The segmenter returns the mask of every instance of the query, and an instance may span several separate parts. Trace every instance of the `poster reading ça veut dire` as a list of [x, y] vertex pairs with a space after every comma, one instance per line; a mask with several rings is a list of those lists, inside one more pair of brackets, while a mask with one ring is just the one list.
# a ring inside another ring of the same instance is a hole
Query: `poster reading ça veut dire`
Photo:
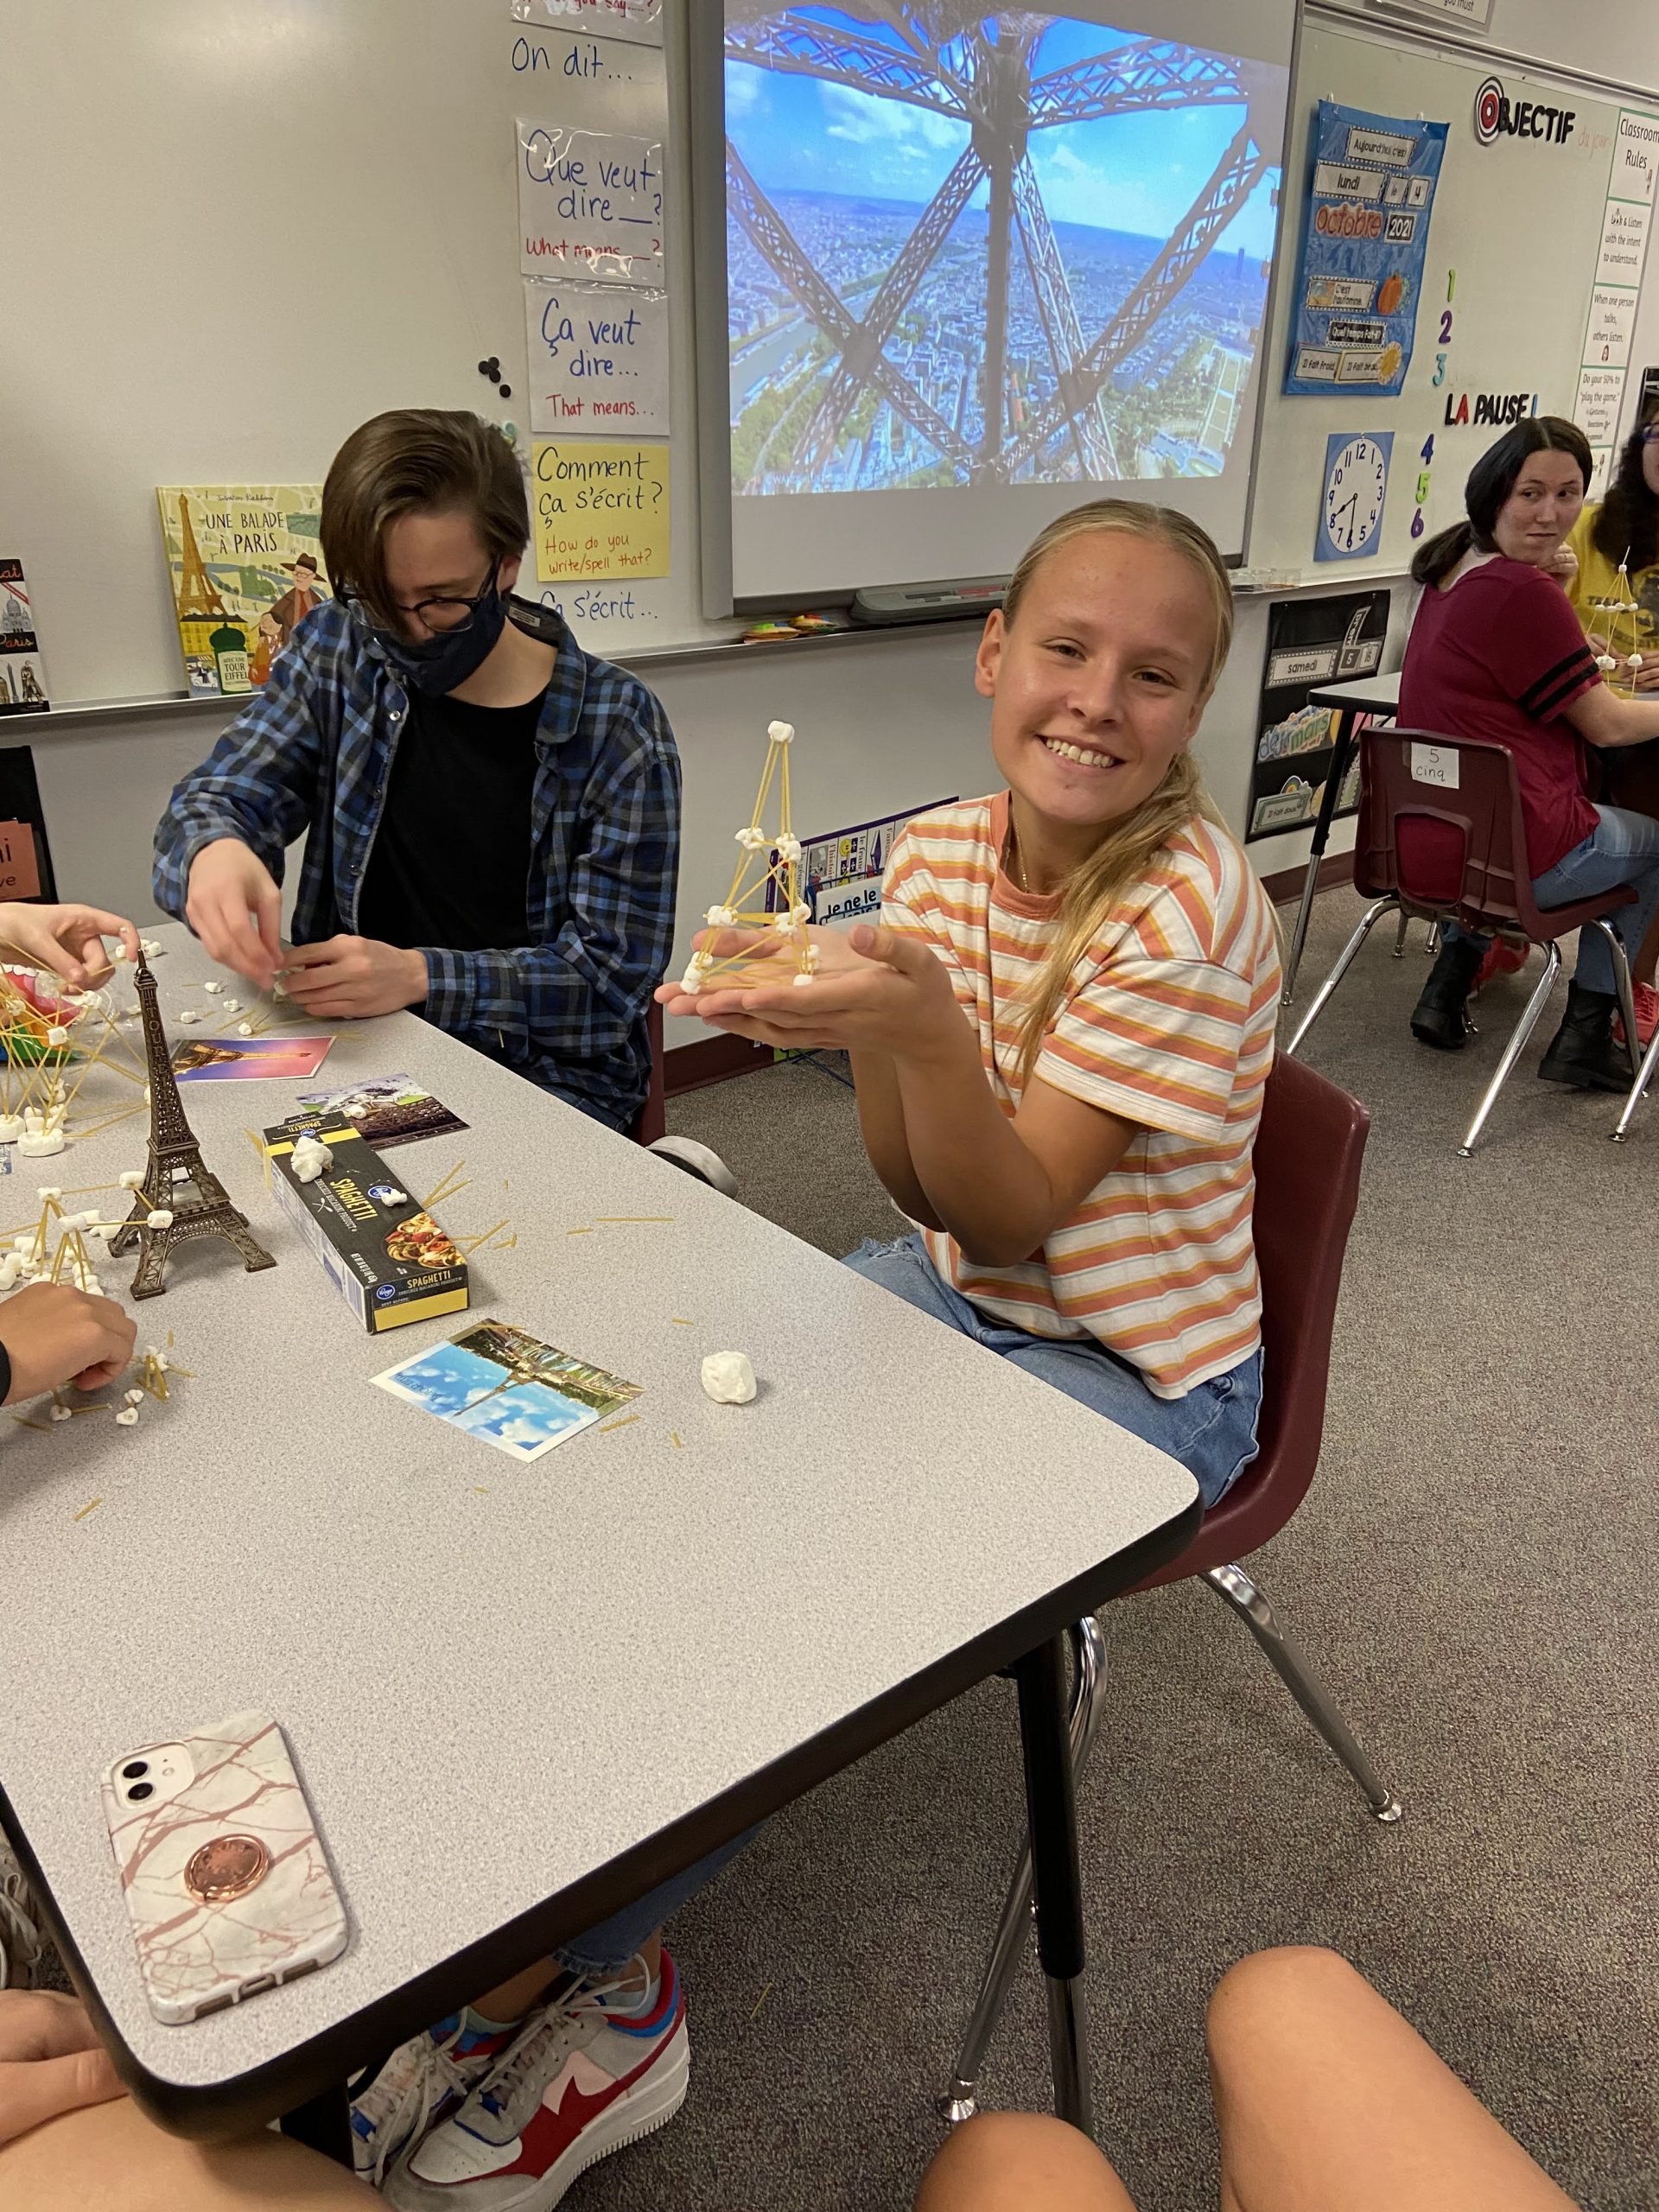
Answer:
[[1319, 105], [1309, 202], [1293, 309], [1291, 345], [1284, 389], [1287, 395], [1313, 395], [1341, 389], [1374, 395], [1398, 395], [1411, 360], [1433, 205], [1447, 134], [1446, 124], [1394, 119], [1321, 100]]
[[533, 433], [615, 433], [665, 437], [671, 432], [667, 298], [661, 293], [631, 288], [525, 280], [530, 423]]
[[661, 47], [663, 40], [663, 0], [510, 0], [510, 14], [518, 21], [563, 29], [571, 29], [614, 40], [626, 41]]
[[586, 578], [664, 577], [669, 574], [671, 503], [668, 445], [538, 438], [534, 439], [532, 494], [538, 581], [547, 582]]
[[664, 183], [661, 145], [645, 137], [578, 130], [543, 122], [521, 120], [517, 126], [522, 270], [531, 276], [583, 275], [603, 283], [660, 287], [664, 278]]

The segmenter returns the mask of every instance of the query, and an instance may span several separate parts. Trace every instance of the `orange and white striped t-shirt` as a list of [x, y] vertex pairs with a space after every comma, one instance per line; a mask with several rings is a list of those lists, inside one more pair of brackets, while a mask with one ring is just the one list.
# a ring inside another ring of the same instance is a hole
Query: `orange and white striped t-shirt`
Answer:
[[[1149, 874], [1128, 890], [1076, 969], [1034, 1069], [1053, 1087], [1141, 1127], [1120, 1163], [1030, 1259], [1013, 1267], [979, 1267], [945, 1232], [925, 1231], [934, 1268], [976, 1306], [1036, 1335], [1095, 1338], [1139, 1370], [1155, 1395], [1173, 1399], [1246, 1360], [1260, 1344], [1260, 1294], [1252, 1236], [1253, 1146], [1273, 1052], [1281, 976], [1274, 920], [1266, 893], [1233, 837], [1197, 817], [1164, 848]], [[893, 846], [884, 886], [884, 924], [927, 938], [949, 969], [958, 1001], [977, 1027], [982, 1063], [997, 1098], [1011, 1116], [1019, 1104], [1019, 1031], [1025, 998], [1052, 938], [1061, 900], [1020, 892], [1001, 869], [1010, 804], [1007, 793], [942, 808], [912, 819]]]

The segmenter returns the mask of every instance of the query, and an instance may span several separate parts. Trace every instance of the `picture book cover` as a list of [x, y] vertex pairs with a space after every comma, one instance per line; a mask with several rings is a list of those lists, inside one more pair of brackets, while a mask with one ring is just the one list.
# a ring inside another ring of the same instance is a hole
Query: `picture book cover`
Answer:
[[0, 557], [0, 715], [45, 712], [49, 705], [30, 594], [20, 560]]
[[321, 486], [159, 486], [157, 499], [189, 692], [200, 697], [243, 694], [262, 686], [299, 623], [330, 593], [319, 537]]

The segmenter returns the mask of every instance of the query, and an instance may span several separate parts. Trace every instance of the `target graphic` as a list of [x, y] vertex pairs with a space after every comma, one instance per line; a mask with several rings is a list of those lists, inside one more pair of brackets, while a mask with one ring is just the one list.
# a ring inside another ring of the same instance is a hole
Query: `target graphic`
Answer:
[[1494, 78], [1488, 78], [1478, 86], [1475, 104], [1475, 130], [1478, 141], [1483, 144], [1491, 144], [1498, 134], [1505, 101], [1501, 82]]

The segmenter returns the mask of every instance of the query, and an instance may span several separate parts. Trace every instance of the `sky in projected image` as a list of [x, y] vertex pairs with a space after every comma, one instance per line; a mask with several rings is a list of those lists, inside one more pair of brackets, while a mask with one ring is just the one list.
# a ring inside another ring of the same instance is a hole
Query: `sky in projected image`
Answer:
[[[1286, 71], [1027, 10], [973, 16], [933, 71], [893, 29], [859, 9], [810, 5], [728, 24], [726, 73], [733, 489], [740, 496], [1004, 483], [1140, 480], [1220, 475], [1235, 440], [1265, 308]], [[997, 75], [1014, 78], [1031, 121], [1024, 162], [1007, 156], [1001, 181], [976, 159], [962, 99], [995, 100]], [[925, 105], [864, 88], [891, 52]]]

